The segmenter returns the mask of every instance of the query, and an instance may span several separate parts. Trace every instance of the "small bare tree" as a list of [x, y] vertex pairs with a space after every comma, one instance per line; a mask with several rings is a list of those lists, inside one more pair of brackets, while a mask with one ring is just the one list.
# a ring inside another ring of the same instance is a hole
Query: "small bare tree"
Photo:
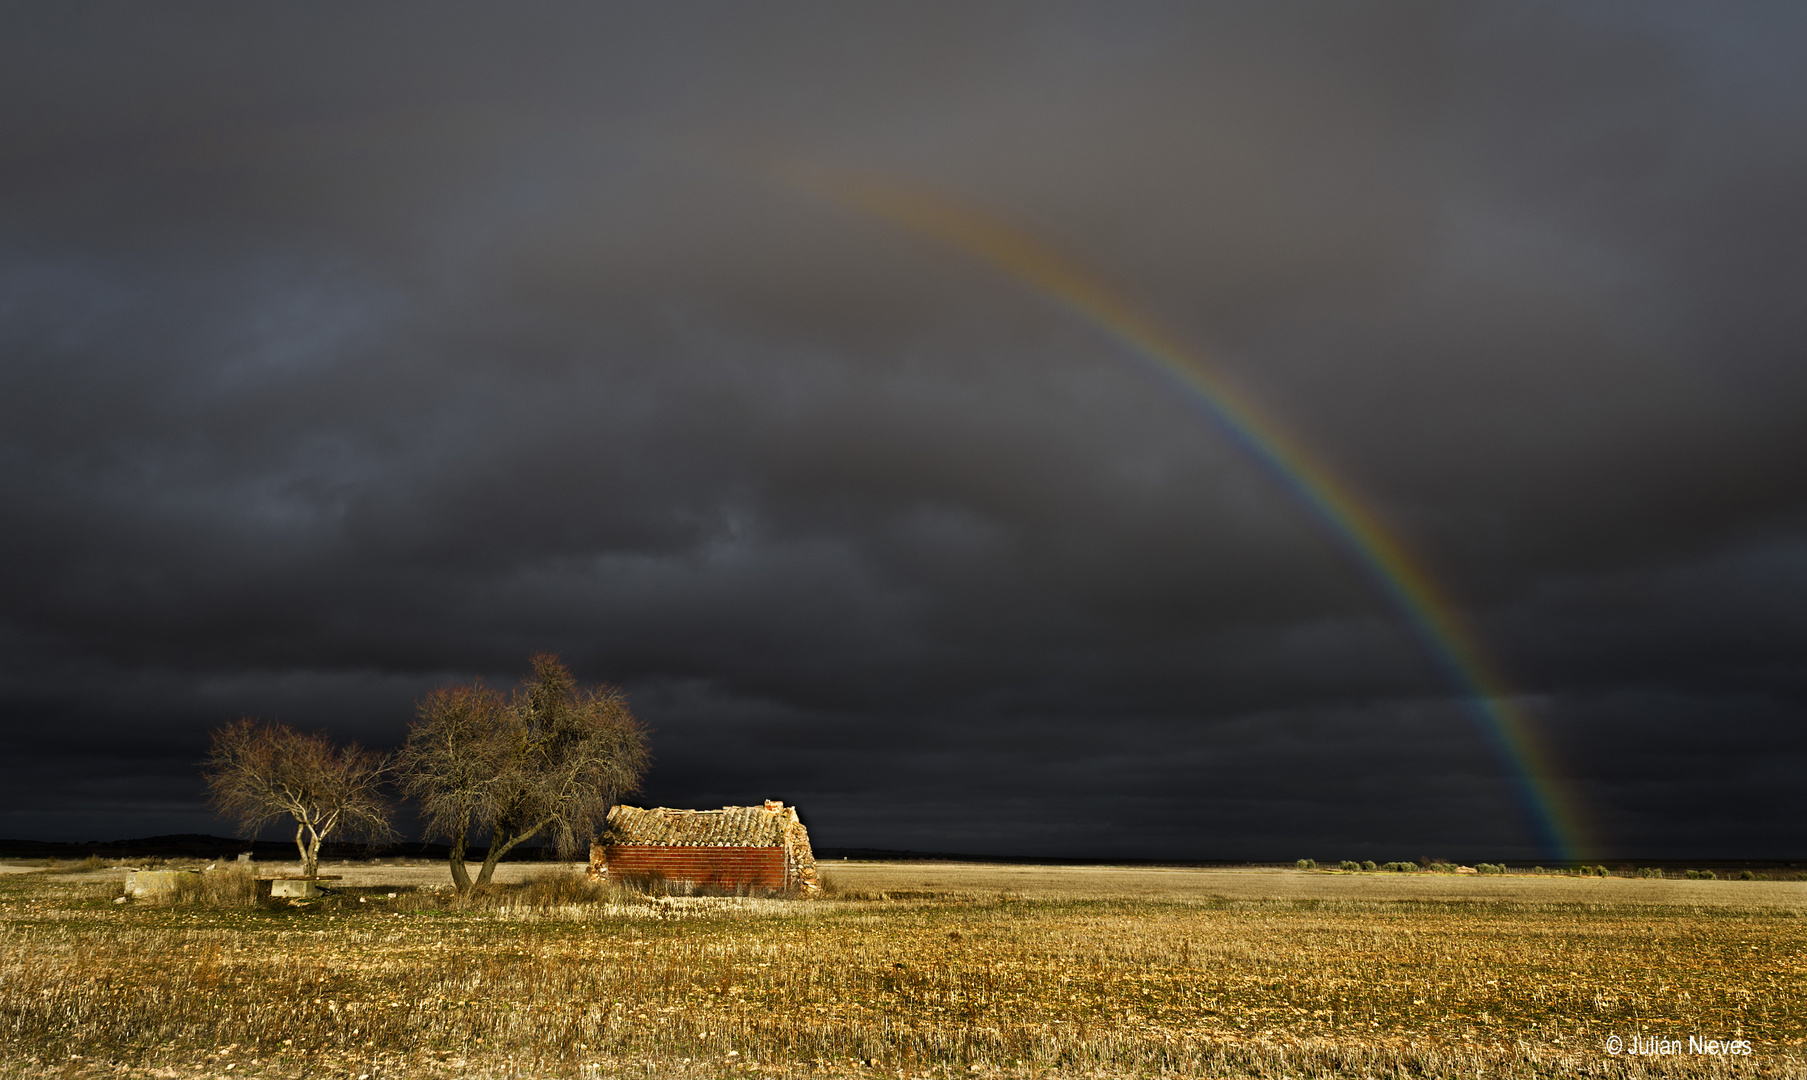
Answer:
[[259, 721], [248, 717], [215, 730], [205, 768], [211, 803], [220, 814], [237, 821], [244, 836], [252, 836], [272, 821], [287, 817], [296, 821], [295, 841], [305, 876], [316, 875], [320, 845], [332, 833], [367, 839], [383, 839], [392, 835], [389, 825], [389, 808], [379, 789], [390, 764], [386, 756], [365, 750], [355, 743], [339, 748], [324, 733], [300, 733], [280, 723]]
[[[547, 837], [567, 857], [603, 827], [616, 799], [635, 790], [650, 760], [646, 729], [633, 716], [621, 691], [611, 687], [581, 688], [556, 656], [544, 654], [531, 658], [534, 674], [506, 701], [480, 684], [437, 690], [421, 702], [401, 763], [405, 790], [420, 801], [430, 832], [451, 839], [451, 876], [460, 892], [489, 883], [500, 860], [512, 849], [535, 837]], [[488, 833], [486, 858], [474, 883], [469, 876], [464, 854], [473, 833]]]

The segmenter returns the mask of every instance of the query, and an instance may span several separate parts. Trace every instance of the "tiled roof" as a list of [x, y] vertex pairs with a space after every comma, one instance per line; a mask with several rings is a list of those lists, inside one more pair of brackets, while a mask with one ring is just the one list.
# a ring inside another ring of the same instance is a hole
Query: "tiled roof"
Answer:
[[787, 812], [767, 810], [763, 807], [725, 807], [719, 810], [651, 809], [617, 805], [608, 814], [608, 843], [625, 845], [783, 847]]

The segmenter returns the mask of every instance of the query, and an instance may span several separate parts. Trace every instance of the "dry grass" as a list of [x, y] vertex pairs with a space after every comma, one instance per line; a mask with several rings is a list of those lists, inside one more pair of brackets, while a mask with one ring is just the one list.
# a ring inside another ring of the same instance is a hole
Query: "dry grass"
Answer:
[[[1802, 1075], [1807, 1067], [1807, 925], [1799, 901], [1772, 903], [1748, 891], [1765, 883], [1705, 882], [1741, 904], [1576, 900], [1554, 892], [1376, 900], [1350, 875], [1343, 898], [1269, 896], [1289, 878], [1245, 873], [1246, 898], [1112, 896], [1100, 875], [1074, 875], [1071, 896], [962, 891], [945, 880], [947, 868], [830, 868], [844, 895], [875, 892], [916, 899], [799, 901], [647, 897], [595, 887], [572, 874], [548, 874], [457, 907], [431, 889], [363, 883], [317, 905], [271, 908], [115, 906], [116, 872], [0, 877], [0, 1074], [112, 1075], [115, 1062], [143, 1075], [402, 1076], [1098, 1075], [1329, 1076]], [[1750, 1058], [1608, 1056], [1603, 1040], [1632, 1034], [1750, 1039]]]
[[177, 878], [175, 895], [169, 899], [173, 904], [216, 908], [242, 908], [254, 906], [257, 902], [256, 875], [249, 866], [229, 865], [193, 875], [184, 874]]
[[1798, 882], [1573, 877], [1525, 874], [1470, 876], [1455, 874], [1321, 871], [1301, 872], [1290, 869], [1015, 865], [949, 862], [896, 863], [824, 862], [826, 879], [850, 894], [988, 898], [1138, 900], [1156, 901], [1249, 900], [1499, 901], [1512, 903], [1807, 908], [1807, 887]]

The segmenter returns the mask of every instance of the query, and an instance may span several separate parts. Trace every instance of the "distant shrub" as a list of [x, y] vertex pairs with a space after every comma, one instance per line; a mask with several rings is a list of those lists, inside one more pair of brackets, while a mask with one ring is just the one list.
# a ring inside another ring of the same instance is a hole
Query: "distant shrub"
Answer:
[[1549, 871], [1540, 865], [1533, 867], [1531, 873], [1537, 875], [1543, 875], [1549, 873]]
[[1372, 872], [1377, 870], [1377, 865], [1375, 861], [1371, 860], [1364, 860], [1361, 864], [1361, 868], [1365, 871]]
[[1662, 878], [1664, 875], [1662, 868], [1650, 867], [1645, 867], [1637, 870], [1637, 876], [1640, 878]]
[[1690, 870], [1686, 872], [1686, 877], [1691, 880], [1716, 880], [1716, 874], [1710, 870]]
[[1759, 876], [1751, 870], [1747, 869], [1740, 873], [1739, 880], [1759, 880]]
[[1363, 868], [1359, 862], [1352, 860], [1343, 860], [1340, 864], [1340, 870], [1347, 872], [1354, 872], [1359, 871]]
[[1431, 872], [1452, 874], [1456, 872], [1456, 867], [1445, 860], [1438, 859], [1431, 862], [1428, 868]]
[[1389, 872], [1413, 872], [1419, 869], [1418, 865], [1411, 862], [1403, 861], [1392, 861], [1384, 864], [1382, 869]]
[[1501, 864], [1494, 864], [1482, 862], [1476, 864], [1475, 869], [1479, 874], [1490, 875], [1502, 875], [1507, 873], [1507, 869], [1505, 865]]
[[233, 866], [199, 873], [183, 873], [177, 876], [174, 895], [170, 898], [175, 904], [216, 908], [240, 908], [257, 906], [258, 900], [256, 876], [249, 868]]
[[852, 888], [831, 874], [819, 870], [819, 880], [824, 898], [854, 901], [866, 901], [883, 899], [882, 893]]
[[606, 885], [580, 873], [554, 872], [535, 876], [523, 882], [508, 899], [513, 906], [540, 909], [599, 902], [608, 898]]
[[1318, 865], [1314, 859], [1303, 858], [1296, 861], [1295, 865], [1296, 869], [1303, 870], [1316, 870]]
[[660, 881], [656, 890], [648, 880], [627, 880], [613, 876], [606, 882], [592, 879], [582, 872], [549, 871], [516, 884], [491, 883], [473, 891], [461, 898], [425, 890], [411, 896], [404, 894], [398, 898], [397, 909], [423, 910], [445, 906], [507, 914], [548, 914], [562, 910], [611, 904], [639, 903], [649, 896], [683, 895], [710, 896], [738, 895], [731, 890], [697, 888], [680, 890], [679, 883]]

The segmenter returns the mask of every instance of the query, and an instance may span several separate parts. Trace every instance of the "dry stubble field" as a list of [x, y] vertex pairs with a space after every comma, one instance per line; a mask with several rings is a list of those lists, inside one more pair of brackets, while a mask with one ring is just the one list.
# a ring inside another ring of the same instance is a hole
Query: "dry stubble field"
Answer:
[[[0, 1075], [216, 1077], [689, 1076], [1799, 1076], [1807, 1073], [1807, 888], [1798, 883], [900, 864], [829, 863], [824, 873], [839, 895], [819, 901], [658, 898], [586, 892], [569, 869], [512, 867], [510, 878], [557, 875], [457, 909], [430, 891], [443, 868], [348, 867], [340, 896], [308, 906], [264, 909], [117, 905], [120, 871], [53, 868], [0, 876]], [[1654, 1056], [1608, 1053], [1609, 1037], [1677, 1039], [1684, 1053]], [[1688, 1038], [1749, 1041], [1750, 1055], [1687, 1054]]]

